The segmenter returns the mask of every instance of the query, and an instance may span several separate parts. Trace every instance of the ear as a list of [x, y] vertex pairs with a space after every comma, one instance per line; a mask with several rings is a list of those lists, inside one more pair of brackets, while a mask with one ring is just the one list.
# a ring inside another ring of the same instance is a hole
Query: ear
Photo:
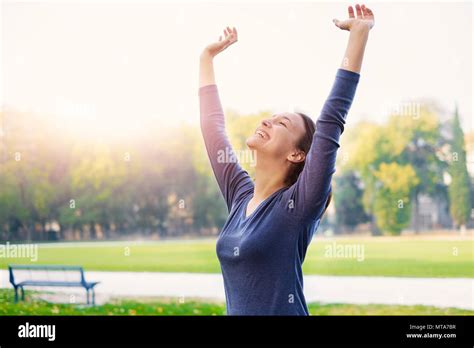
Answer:
[[287, 160], [291, 162], [292, 163], [296, 164], [304, 161], [306, 156], [305, 152], [301, 150], [295, 150], [287, 156]]

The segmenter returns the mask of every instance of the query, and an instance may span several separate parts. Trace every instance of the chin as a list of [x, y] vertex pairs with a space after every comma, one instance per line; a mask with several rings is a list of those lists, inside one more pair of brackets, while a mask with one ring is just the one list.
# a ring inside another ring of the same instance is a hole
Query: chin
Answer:
[[253, 150], [257, 148], [258, 147], [258, 143], [255, 138], [256, 137], [252, 136], [246, 139], [246, 144], [249, 149]]

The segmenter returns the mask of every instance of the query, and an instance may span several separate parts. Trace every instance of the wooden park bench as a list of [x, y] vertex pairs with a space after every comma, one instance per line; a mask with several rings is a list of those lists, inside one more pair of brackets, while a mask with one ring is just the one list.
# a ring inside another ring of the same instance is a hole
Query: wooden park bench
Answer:
[[95, 305], [95, 294], [94, 287], [100, 282], [86, 282], [83, 268], [79, 266], [38, 265], [9, 265], [9, 279], [14, 288], [15, 294], [15, 303], [18, 303], [18, 289], [21, 289], [21, 300], [24, 300], [24, 287], [28, 286], [67, 287], [81, 287], [85, 288], [87, 295], [87, 304], [90, 304], [89, 294], [92, 293], [92, 304]]

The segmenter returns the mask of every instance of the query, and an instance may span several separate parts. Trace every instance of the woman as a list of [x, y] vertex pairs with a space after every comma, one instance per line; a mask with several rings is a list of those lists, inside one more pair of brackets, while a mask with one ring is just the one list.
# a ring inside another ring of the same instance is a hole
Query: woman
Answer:
[[232, 150], [225, 132], [224, 116], [214, 78], [213, 57], [237, 41], [237, 31], [228, 27], [218, 41], [206, 47], [200, 56], [200, 85], [199, 89], [201, 128], [209, 158], [218, 184], [227, 204], [229, 215], [217, 241], [216, 249], [223, 274], [228, 315], [309, 315], [303, 292], [302, 266], [308, 245], [330, 200], [331, 192], [331, 179], [335, 169], [336, 154], [346, 118], [356, 90], [365, 47], [369, 32], [374, 24], [374, 16], [371, 10], [363, 5], [356, 5], [356, 15], [351, 5], [348, 9], [349, 18], [341, 21], [334, 19], [335, 25], [341, 29], [350, 31], [349, 40], [341, 68], [337, 72], [334, 84], [316, 124], [306, 115], [290, 112], [281, 113], [263, 121], [246, 141], [248, 147], [257, 153], [255, 183], [237, 162], [223, 163], [221, 154]]

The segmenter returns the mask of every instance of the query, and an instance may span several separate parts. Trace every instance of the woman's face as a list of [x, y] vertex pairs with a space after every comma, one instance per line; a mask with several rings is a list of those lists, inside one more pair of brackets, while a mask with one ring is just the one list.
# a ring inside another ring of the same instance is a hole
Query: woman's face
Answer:
[[246, 141], [247, 146], [252, 150], [256, 150], [260, 154], [270, 155], [272, 157], [280, 159], [288, 159], [293, 162], [293, 154], [298, 150], [296, 146], [299, 141], [303, 136], [305, 132], [305, 128], [303, 118], [295, 113], [285, 112], [273, 115], [272, 118], [264, 119], [256, 130], [254, 134], [249, 137]]

